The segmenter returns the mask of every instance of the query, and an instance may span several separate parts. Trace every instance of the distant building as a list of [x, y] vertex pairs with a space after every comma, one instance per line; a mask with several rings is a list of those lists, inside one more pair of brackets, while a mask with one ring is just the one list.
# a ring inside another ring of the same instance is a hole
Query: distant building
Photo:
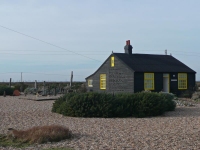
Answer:
[[112, 53], [98, 69], [91, 75], [86, 78], [87, 84], [87, 88], [89, 91], [104, 92], [115, 92], [113, 93], [122, 92], [127, 92], [131, 93], [140, 92], [145, 90], [149, 90], [155, 92], [159, 92], [161, 91], [166, 92], [170, 92], [178, 95], [186, 90], [190, 89], [194, 89], [195, 85], [195, 76], [196, 72], [172, 56], [170, 55], [140, 54], [132, 54], [132, 47], [130, 44], [130, 40], [127, 40], [124, 48], [126, 53]]

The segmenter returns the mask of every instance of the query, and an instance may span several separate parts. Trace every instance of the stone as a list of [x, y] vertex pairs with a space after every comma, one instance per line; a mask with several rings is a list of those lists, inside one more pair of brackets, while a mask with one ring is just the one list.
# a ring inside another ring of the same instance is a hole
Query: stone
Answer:
[[13, 95], [14, 96], [20, 96], [20, 94], [19, 90], [14, 90]]

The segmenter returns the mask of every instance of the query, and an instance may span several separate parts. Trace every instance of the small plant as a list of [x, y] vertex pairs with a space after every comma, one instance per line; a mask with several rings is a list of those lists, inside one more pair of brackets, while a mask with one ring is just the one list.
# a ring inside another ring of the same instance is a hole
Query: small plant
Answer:
[[191, 98], [193, 93], [194, 93], [194, 90], [189, 89], [184, 91], [183, 91], [180, 96], [180, 97], [185, 98]]
[[8, 129], [9, 131], [8, 138], [13, 140], [14, 141], [26, 143], [38, 143], [55, 142], [60, 141], [64, 139], [70, 138], [71, 137], [71, 133], [68, 128], [64, 127], [65, 126], [52, 125], [50, 126], [39, 126], [28, 129], [24, 131], [21, 131], [10, 128]]
[[29, 87], [25, 89], [24, 92], [26, 94], [36, 94], [37, 90], [34, 88], [29, 88]]
[[10, 147], [23, 148], [28, 146], [31, 144], [26, 143], [13, 141], [12, 139], [7, 138], [7, 136], [5, 135], [0, 135], [0, 146], [5, 147]]

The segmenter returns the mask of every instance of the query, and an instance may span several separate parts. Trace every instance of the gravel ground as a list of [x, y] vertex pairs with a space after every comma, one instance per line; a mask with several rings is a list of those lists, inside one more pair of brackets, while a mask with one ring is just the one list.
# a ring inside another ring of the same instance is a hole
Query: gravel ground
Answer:
[[[72, 131], [74, 138], [55, 143], [34, 145], [25, 149], [37, 149], [61, 147], [70, 147], [76, 150], [99, 150], [97, 149], [108, 150], [112, 149], [121, 150], [137, 150], [141, 149], [150, 150], [165, 150], [182, 149], [180, 150], [189, 149], [200, 149], [200, 105], [198, 104], [194, 107], [179, 107], [174, 111], [165, 113], [165, 115], [159, 117], [145, 118], [114, 118], [110, 119], [98, 118], [79, 118], [67, 117], [57, 114], [51, 112], [52, 105], [54, 101], [35, 101], [20, 99], [17, 97], [0, 97], [0, 134], [7, 134], [7, 129], [11, 127], [20, 130], [27, 129], [34, 126], [45, 125], [53, 125], [51, 124], [63, 125], [67, 127]], [[6, 148], [0, 147], [1, 150], [13, 149], [17, 148]]]

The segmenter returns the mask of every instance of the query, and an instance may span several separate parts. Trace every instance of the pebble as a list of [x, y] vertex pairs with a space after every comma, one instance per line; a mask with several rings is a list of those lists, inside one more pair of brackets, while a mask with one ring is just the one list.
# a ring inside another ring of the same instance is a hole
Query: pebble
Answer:
[[200, 105], [196, 103], [195, 107], [182, 107], [178, 106], [175, 111], [167, 112], [162, 116], [146, 118], [85, 118], [67, 117], [56, 113], [52, 113], [51, 111], [54, 101], [36, 101], [20, 99], [17, 97], [13, 97], [9, 96], [5, 97], [1, 96], [0, 99], [0, 134], [6, 134], [8, 128], [14, 128], [18, 130], [24, 130], [35, 126], [56, 124], [66, 126], [72, 131], [73, 139], [50, 143], [33, 145], [25, 148], [0, 147], [0, 150], [35, 150], [47, 148], [67, 147], [77, 150], [87, 150], [91, 149], [100, 150], [128, 150], [147, 149], [151, 150], [156, 149], [200, 149]]

